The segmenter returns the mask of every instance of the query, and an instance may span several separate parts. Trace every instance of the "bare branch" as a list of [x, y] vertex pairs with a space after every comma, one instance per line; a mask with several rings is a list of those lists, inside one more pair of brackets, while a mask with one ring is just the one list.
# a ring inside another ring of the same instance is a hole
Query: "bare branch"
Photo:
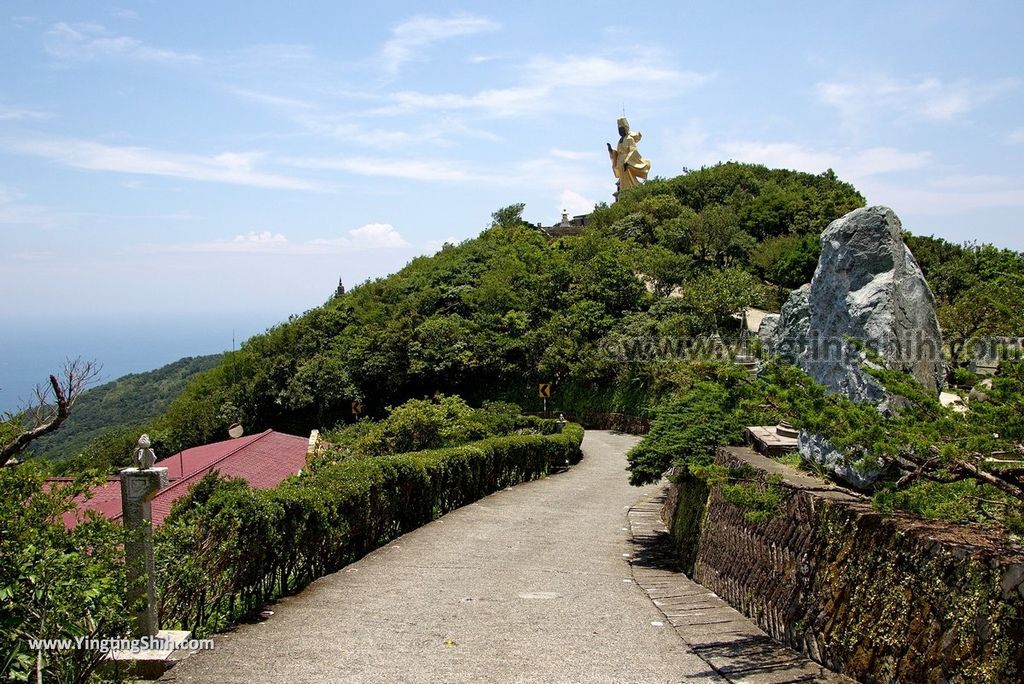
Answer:
[[982, 470], [974, 464], [967, 461], [960, 460], [956, 462], [951, 469], [955, 472], [959, 472], [967, 474], [972, 478], [980, 482], [988, 484], [1008, 495], [1021, 501], [1024, 501], [1024, 489], [993, 472]]
[[101, 367], [96, 361], [84, 361], [80, 357], [66, 362], [59, 376], [49, 375], [49, 386], [36, 386], [36, 400], [13, 420], [24, 420], [27, 427], [5, 444], [0, 445], [0, 466], [12, 465], [11, 459], [26, 448], [31, 442], [58, 429], [70, 414], [71, 410], [81, 393], [100, 375]]
[[1011, 502], [988, 499], [972, 495], [966, 495], [965, 498], [977, 501], [980, 503], [985, 504], [999, 506], [1009, 508], [1013, 508], [1017, 505]]

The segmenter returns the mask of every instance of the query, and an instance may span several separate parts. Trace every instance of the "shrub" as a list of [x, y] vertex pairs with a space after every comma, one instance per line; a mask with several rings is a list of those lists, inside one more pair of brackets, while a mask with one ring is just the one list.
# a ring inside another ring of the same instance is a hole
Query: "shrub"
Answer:
[[323, 439], [341, 447], [340, 453], [328, 454], [328, 462], [346, 454], [377, 456], [454, 446], [489, 437], [509, 434], [517, 428], [522, 415], [517, 405], [504, 402], [486, 402], [481, 409], [473, 409], [461, 397], [438, 395], [431, 399], [411, 400], [398, 407], [389, 409], [389, 415], [381, 421], [363, 420], [339, 430], [326, 433]]
[[104, 657], [98, 650], [88, 649], [30, 651], [28, 640], [91, 638], [126, 633], [128, 612], [123, 595], [126, 585], [121, 547], [125, 536], [116, 524], [95, 516], [69, 531], [64, 528], [61, 515], [76, 508], [75, 499], [96, 482], [86, 479], [47, 488], [42, 473], [32, 462], [15, 468], [0, 468], [0, 681], [17, 681], [86, 682]]

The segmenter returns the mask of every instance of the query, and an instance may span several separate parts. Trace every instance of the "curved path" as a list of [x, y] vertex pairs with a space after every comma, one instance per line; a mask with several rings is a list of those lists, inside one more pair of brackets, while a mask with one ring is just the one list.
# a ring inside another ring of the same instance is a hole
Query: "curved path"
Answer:
[[404, 536], [273, 606], [275, 614], [263, 623], [245, 625], [216, 638], [215, 650], [194, 654], [167, 673], [163, 681], [215, 683], [284, 682], [646, 682], [723, 681], [678, 635], [642, 588], [633, 581], [628, 558], [635, 548], [629, 541], [627, 510], [642, 497], [657, 494], [659, 487], [633, 488], [627, 482], [624, 453], [637, 438], [600, 431], [587, 431], [582, 462], [565, 473], [504, 490], [458, 510]]

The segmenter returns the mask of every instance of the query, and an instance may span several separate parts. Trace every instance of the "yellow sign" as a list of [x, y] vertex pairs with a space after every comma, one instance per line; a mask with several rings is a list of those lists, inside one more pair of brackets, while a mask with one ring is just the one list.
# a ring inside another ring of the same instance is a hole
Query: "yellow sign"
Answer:
[[542, 398], [550, 398], [552, 395], [552, 385], [549, 383], [538, 383], [538, 396]]
[[352, 401], [351, 406], [352, 413], [355, 415], [359, 415], [363, 413], [363, 405], [358, 401]]

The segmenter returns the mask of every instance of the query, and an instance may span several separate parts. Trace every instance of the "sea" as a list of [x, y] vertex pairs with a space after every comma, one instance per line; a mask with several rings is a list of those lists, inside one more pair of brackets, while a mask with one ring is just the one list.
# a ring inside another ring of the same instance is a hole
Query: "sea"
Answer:
[[196, 356], [229, 351], [247, 339], [286, 319], [286, 315], [278, 313], [249, 313], [229, 315], [135, 315], [73, 318], [43, 317], [0, 320], [0, 413], [14, 412], [32, 400], [36, 385], [47, 382], [49, 374], [58, 372], [67, 359], [80, 358], [97, 362], [103, 367], [95, 385], [113, 380], [127, 374], [152, 370], [187, 356]]

